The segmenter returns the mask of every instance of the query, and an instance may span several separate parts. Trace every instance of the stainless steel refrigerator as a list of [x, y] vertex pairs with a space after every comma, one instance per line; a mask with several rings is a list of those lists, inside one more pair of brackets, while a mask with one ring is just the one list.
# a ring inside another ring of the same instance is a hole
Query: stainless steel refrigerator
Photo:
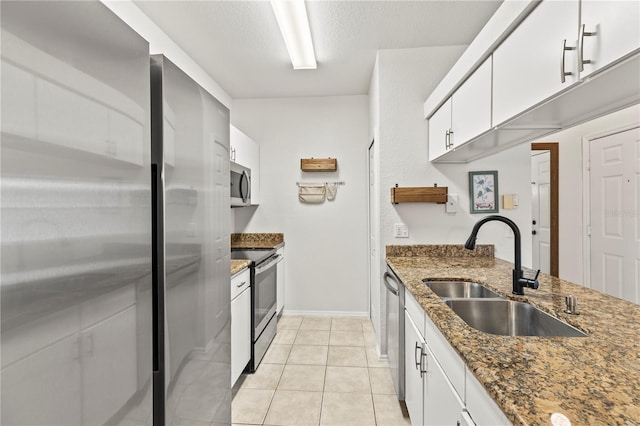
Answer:
[[164, 414], [166, 424], [178, 424], [185, 420], [196, 420], [228, 425], [231, 419], [230, 364], [230, 274], [229, 110], [219, 102], [164, 56], [154, 55], [151, 59], [152, 164], [154, 193], [153, 206], [155, 259], [165, 259], [164, 266], [154, 261], [157, 270], [159, 295], [165, 301], [158, 300], [154, 313], [159, 327], [158, 338], [165, 341], [157, 347], [165, 348], [154, 355], [154, 362], [165, 367], [154, 382], [155, 400], [166, 400], [164, 412], [153, 411], [158, 420]]
[[[192, 420], [230, 424], [229, 353], [228, 168], [217, 160], [228, 147], [228, 111], [198, 91], [199, 109], [186, 109], [167, 98], [173, 112], [165, 117], [171, 125], [153, 124], [173, 132], [164, 144], [165, 159], [152, 158], [151, 79], [148, 43], [99, 2], [1, 1], [1, 5], [0, 274], [1, 324], [0, 423], [6, 425], [178, 424]], [[158, 204], [163, 208], [163, 221], [153, 221]], [[217, 143], [207, 143], [215, 131]]]

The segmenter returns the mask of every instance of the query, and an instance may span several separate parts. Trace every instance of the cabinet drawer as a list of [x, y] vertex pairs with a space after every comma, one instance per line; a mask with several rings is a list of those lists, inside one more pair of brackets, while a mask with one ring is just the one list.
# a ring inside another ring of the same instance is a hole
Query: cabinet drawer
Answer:
[[247, 268], [233, 276], [231, 280], [231, 301], [250, 286], [250, 269]]
[[407, 313], [422, 335], [424, 336], [424, 332], [425, 316], [424, 310], [415, 299], [409, 290], [405, 288], [405, 308]]

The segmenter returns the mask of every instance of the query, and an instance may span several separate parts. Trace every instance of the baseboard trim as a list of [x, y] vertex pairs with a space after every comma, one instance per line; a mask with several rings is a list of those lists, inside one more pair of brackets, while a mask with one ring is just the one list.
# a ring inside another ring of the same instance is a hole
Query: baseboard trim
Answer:
[[292, 310], [284, 309], [282, 315], [283, 317], [292, 316], [307, 316], [330, 317], [358, 317], [369, 318], [369, 313], [366, 311], [361, 312], [345, 311], [312, 311]]

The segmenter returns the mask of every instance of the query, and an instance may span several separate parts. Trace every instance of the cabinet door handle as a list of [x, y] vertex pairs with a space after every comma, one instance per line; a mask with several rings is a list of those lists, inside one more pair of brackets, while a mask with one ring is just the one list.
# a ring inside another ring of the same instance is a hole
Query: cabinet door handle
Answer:
[[243, 286], [248, 282], [244, 281], [239, 284], [237, 284], [237, 288], [239, 288]]
[[[421, 364], [422, 352], [422, 348], [417, 342], [415, 343], [414, 356], [415, 368], [418, 370]], [[420, 352], [420, 359], [418, 359], [418, 357], [417, 352], [419, 348]]]
[[579, 42], [578, 51], [578, 66], [580, 72], [584, 71], [584, 64], [590, 64], [592, 60], [584, 60], [584, 37], [591, 36], [595, 36], [597, 32], [585, 32], [585, 24], [580, 25], [578, 44]]
[[445, 147], [447, 150], [451, 148], [452, 148], [453, 144], [452, 140], [453, 130], [449, 129], [448, 129], [445, 134]]
[[573, 73], [571, 72], [566, 72], [565, 69], [565, 55], [566, 51], [576, 50], [575, 49], [575, 47], [567, 47], [566, 45], [567, 41], [565, 38], [562, 43], [561, 67], [560, 69], [561, 73], [561, 83], [565, 83], [565, 77], [573, 75]]
[[[423, 351], [421, 347], [420, 369], [420, 377], [422, 378], [424, 374], [428, 373], [427, 372], [428, 366], [427, 351], [425, 350]], [[423, 365], [423, 359], [424, 361], [424, 368]]]

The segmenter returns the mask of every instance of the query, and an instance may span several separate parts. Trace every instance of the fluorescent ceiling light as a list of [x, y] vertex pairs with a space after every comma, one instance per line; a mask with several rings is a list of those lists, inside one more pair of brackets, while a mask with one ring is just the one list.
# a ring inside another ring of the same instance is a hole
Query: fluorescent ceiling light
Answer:
[[309, 23], [304, 0], [271, 0], [271, 4], [274, 12], [294, 69], [316, 69], [317, 65], [316, 61], [310, 32]]

